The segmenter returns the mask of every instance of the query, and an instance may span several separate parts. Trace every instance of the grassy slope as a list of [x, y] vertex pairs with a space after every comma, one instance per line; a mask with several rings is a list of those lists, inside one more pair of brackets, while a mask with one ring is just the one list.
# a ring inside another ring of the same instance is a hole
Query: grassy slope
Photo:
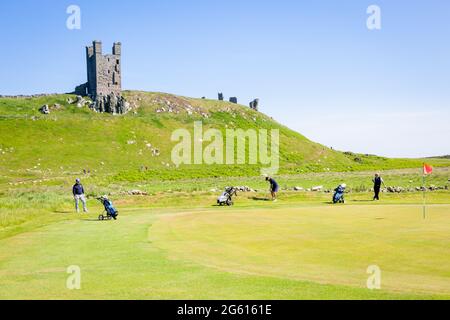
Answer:
[[[246, 129], [253, 128], [279, 129], [281, 134], [280, 142], [281, 164], [280, 174], [288, 174], [308, 172], [332, 172], [420, 167], [422, 160], [390, 159], [373, 156], [349, 155], [329, 149], [321, 145], [310, 141], [301, 135], [275, 122], [265, 115], [253, 111], [245, 107], [217, 101], [186, 98], [157, 93], [125, 92], [129, 101], [139, 106], [138, 111], [121, 117], [93, 113], [86, 109], [79, 109], [72, 105], [67, 105], [67, 95], [26, 99], [0, 99], [0, 121], [1, 125], [0, 144], [0, 184], [19, 179], [43, 179], [79, 173], [84, 169], [88, 169], [100, 176], [114, 176], [115, 180], [138, 181], [154, 178], [167, 179], [225, 176], [255, 176], [259, 174], [259, 166], [227, 166], [226, 170], [221, 166], [192, 166], [176, 169], [171, 162], [171, 150], [175, 144], [169, 140], [174, 129], [187, 128], [192, 131], [192, 123], [196, 120], [203, 121], [205, 129], [212, 127], [225, 130], [225, 127]], [[156, 113], [157, 109], [167, 105], [168, 100], [174, 107], [188, 105], [199, 110], [190, 115], [182, 108], [180, 114], [168, 113]], [[37, 110], [42, 104], [62, 104], [64, 108], [47, 116], [41, 115]], [[449, 165], [450, 161], [445, 159], [427, 160], [435, 165]], [[158, 157], [153, 157], [147, 143], [159, 149], [162, 154]], [[141, 166], [148, 166], [149, 172], [140, 172]], [[208, 118], [202, 118], [202, 113], [208, 114]], [[127, 144], [134, 140], [136, 144]], [[359, 157], [360, 162], [354, 160]]]

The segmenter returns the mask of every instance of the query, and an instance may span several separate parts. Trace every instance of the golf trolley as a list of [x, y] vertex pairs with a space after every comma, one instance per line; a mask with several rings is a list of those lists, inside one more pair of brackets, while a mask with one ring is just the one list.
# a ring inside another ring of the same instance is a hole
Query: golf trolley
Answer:
[[340, 184], [335, 190], [335, 192], [333, 196], [333, 202], [334, 204], [341, 203], [345, 203], [345, 196], [346, 184]]
[[237, 196], [237, 189], [233, 187], [227, 187], [223, 193], [217, 200], [217, 204], [220, 206], [226, 205], [229, 206], [233, 206], [234, 204], [234, 203], [232, 199], [233, 196]]
[[96, 199], [102, 203], [104, 207], [104, 212], [97, 218], [101, 221], [108, 220], [113, 220], [111, 219], [117, 220], [117, 217], [119, 213], [115, 208], [110, 200], [105, 196]]

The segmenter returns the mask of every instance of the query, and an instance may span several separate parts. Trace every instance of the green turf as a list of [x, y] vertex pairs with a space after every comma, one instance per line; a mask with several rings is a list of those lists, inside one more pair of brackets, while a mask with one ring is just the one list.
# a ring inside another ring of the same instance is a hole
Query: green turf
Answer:
[[[348, 206], [334, 206], [316, 201], [310, 202], [287, 199], [274, 204], [245, 198], [234, 208], [205, 207], [197, 209], [146, 209], [126, 208], [117, 222], [96, 222], [94, 214], [81, 218], [69, 213], [66, 220], [0, 240], [0, 299], [186, 299], [449, 299], [450, 262], [447, 254], [450, 205], [434, 205], [430, 207], [428, 220], [422, 220], [420, 206], [412, 205], [375, 204], [352, 198]], [[382, 270], [382, 291], [372, 291], [364, 288], [367, 266], [377, 264]], [[78, 265], [82, 271], [82, 289], [77, 292], [66, 289], [66, 268], [72, 265]], [[419, 201], [416, 196], [411, 202]], [[441, 195], [448, 200], [448, 195]]]

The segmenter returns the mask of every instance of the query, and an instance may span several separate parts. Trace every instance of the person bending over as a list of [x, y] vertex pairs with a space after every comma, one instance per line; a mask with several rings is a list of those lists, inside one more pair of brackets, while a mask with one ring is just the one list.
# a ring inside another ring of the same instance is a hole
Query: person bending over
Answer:
[[277, 182], [272, 178], [270, 177], [266, 177], [266, 182], [267, 180], [270, 184], [270, 189], [272, 200], [273, 201], [277, 201], [277, 194], [279, 190], [279, 186]]

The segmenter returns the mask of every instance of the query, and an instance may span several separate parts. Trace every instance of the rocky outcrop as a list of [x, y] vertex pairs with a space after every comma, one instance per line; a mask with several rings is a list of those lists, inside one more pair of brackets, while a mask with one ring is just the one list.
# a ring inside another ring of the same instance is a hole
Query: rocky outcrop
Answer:
[[123, 114], [125, 114], [131, 109], [129, 104], [123, 96], [119, 96], [114, 94], [112, 94], [105, 96], [98, 96], [95, 101], [91, 103], [90, 108], [94, 111], [100, 113]]

